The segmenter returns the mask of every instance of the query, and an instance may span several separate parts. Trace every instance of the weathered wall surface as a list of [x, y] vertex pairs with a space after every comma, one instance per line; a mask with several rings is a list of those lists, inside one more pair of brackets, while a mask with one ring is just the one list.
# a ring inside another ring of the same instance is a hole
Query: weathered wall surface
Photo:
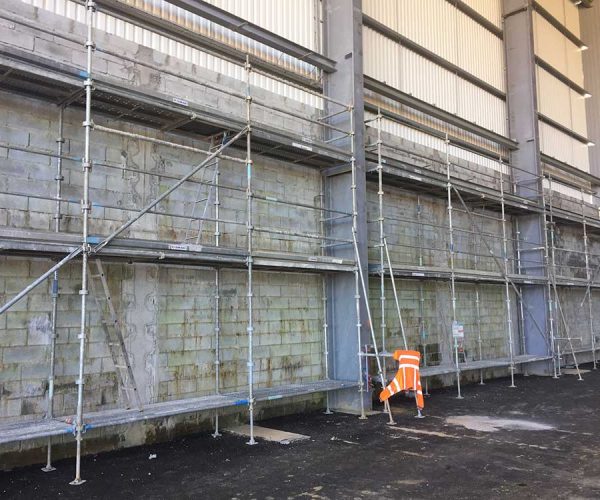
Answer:
[[[135, 264], [105, 264], [113, 300], [119, 316], [143, 401], [154, 402], [205, 395], [215, 391], [214, 270]], [[323, 360], [321, 278], [313, 275], [287, 275], [282, 273], [256, 272], [255, 380], [257, 388], [317, 380], [323, 377]], [[1, 401], [1, 421], [43, 417], [46, 411], [47, 386], [51, 327], [50, 321], [51, 303], [49, 285], [42, 285], [1, 317], [0, 349], [2, 362], [0, 373]], [[75, 263], [61, 269], [56, 358], [55, 415], [69, 415], [75, 412], [78, 353], [80, 268]], [[246, 297], [246, 279], [244, 271], [221, 271], [221, 392], [244, 390], [247, 376]], [[85, 368], [86, 378], [85, 392], [86, 412], [120, 406], [116, 374], [100, 324], [101, 317], [92, 299], [88, 318], [89, 336], [86, 348]], [[1, 297], [11, 296], [50, 266], [50, 260], [2, 257]]]
[[[449, 247], [448, 212], [445, 200], [424, 195], [420, 195], [391, 186], [385, 186], [383, 199], [384, 229], [393, 265], [427, 266], [434, 267], [449, 268]], [[453, 213], [455, 268], [500, 273], [498, 263], [502, 264], [502, 226], [499, 213], [479, 208], [470, 208], [473, 214], [471, 219], [460, 204], [455, 202]], [[370, 261], [379, 262], [379, 228], [377, 222], [379, 211], [379, 205], [376, 185], [370, 183], [367, 194], [368, 206]], [[511, 267], [513, 262], [511, 220], [507, 215], [507, 248]], [[497, 259], [490, 256], [488, 245], [492, 250]]]

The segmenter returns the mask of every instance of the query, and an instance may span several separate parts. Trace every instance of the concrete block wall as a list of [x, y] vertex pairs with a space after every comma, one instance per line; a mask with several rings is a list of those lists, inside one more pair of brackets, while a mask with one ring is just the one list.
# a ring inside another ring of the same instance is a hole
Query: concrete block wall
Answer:
[[[554, 237], [555, 248], [556, 270], [556, 275], [571, 278], [587, 279], [585, 257], [585, 249], [581, 224], [569, 226], [562, 224], [555, 224]], [[588, 251], [590, 272], [594, 275], [594, 272], [600, 264], [600, 238], [588, 229]]]
[[[162, 193], [204, 159], [203, 155], [93, 131], [91, 156], [94, 160], [90, 195], [93, 205], [90, 230], [93, 235], [107, 235]], [[54, 202], [50, 199], [55, 193], [55, 159], [13, 149], [4, 149], [0, 154], [0, 185], [3, 192], [23, 195], [5, 195], [0, 202], [0, 222], [9, 227], [50, 231], [53, 227]], [[155, 211], [172, 215], [147, 214], [121, 236], [126, 237], [177, 242], [198, 236], [200, 225], [197, 220], [190, 225], [191, 216], [215, 218], [214, 190], [197, 182], [188, 182], [159, 205]], [[253, 204], [255, 231], [254, 246], [258, 250], [319, 254], [320, 248], [319, 240], [270, 234], [261, 229], [290, 230], [318, 235], [320, 228], [318, 210], [254, 199]], [[58, 111], [44, 103], [0, 93], [0, 130], [9, 145], [28, 147], [54, 152], [58, 133]], [[258, 156], [255, 160], [253, 186], [255, 195], [317, 206], [320, 187], [319, 171], [297, 165], [290, 165]], [[246, 249], [246, 179], [244, 166], [233, 161], [219, 160], [220, 192], [221, 246]], [[65, 160], [63, 164], [63, 199], [63, 231], [79, 234], [81, 230], [81, 211], [80, 207], [83, 179], [80, 161]], [[79, 159], [83, 152], [81, 113], [78, 109], [68, 109], [65, 116], [63, 153], [67, 156]], [[127, 124], [114, 124], [97, 115], [95, 122], [130, 131], [207, 149], [208, 143], [170, 136]], [[214, 222], [208, 220], [202, 224], [201, 244], [214, 244]], [[213, 181], [214, 167], [210, 166], [193, 178], [197, 181]], [[205, 213], [203, 203], [194, 203], [211, 196]], [[229, 150], [229, 154], [241, 156], [240, 152]]]
[[[138, 264], [104, 263], [105, 270], [143, 402], [155, 402], [205, 395], [215, 391], [214, 270], [185, 267]], [[255, 387], [271, 387], [288, 383], [301, 383], [323, 378], [323, 310], [321, 277], [308, 274], [298, 275], [270, 272], [255, 272]], [[0, 387], [1, 391], [0, 422], [39, 418], [45, 416], [51, 332], [51, 304], [49, 284], [43, 284], [0, 318]], [[69, 415], [75, 412], [80, 300], [79, 294], [81, 270], [76, 262], [61, 269], [56, 358], [56, 374], [55, 415]], [[221, 392], [245, 391], [247, 343], [246, 273], [241, 270], [222, 270], [221, 275]], [[100, 326], [101, 316], [90, 296], [89, 331], [85, 362], [85, 412], [122, 406], [116, 375], [103, 331]], [[0, 268], [0, 298], [2, 303], [52, 264], [45, 259], [2, 257]]]
[[[383, 210], [384, 214], [384, 229], [387, 239], [392, 265], [405, 265], [418, 266], [422, 257], [422, 266], [449, 268], [449, 240], [447, 204], [444, 199], [425, 195], [418, 196], [413, 192], [390, 186], [384, 186]], [[453, 214], [455, 257], [455, 268], [499, 273], [498, 263], [490, 255], [487, 244], [499, 260], [503, 257], [502, 227], [501, 221], [488, 218], [500, 219], [500, 213], [482, 209], [471, 209], [474, 214], [482, 214], [484, 217], [474, 215], [475, 227], [468, 214], [464, 212], [463, 207], [455, 204]], [[379, 228], [376, 221], [379, 213], [377, 186], [369, 182], [367, 194], [367, 210], [369, 223], [369, 259], [373, 262], [379, 262]], [[507, 238], [511, 238], [511, 218], [507, 216]], [[513, 258], [512, 243], [509, 239], [507, 244], [509, 259]]]
[[[453, 344], [451, 329], [452, 320], [451, 299], [449, 283], [445, 282], [397, 279], [396, 284], [402, 317], [409, 348], [420, 350], [426, 345], [428, 365], [449, 364], [454, 363]], [[506, 324], [506, 312], [504, 298], [504, 290], [502, 285], [456, 283], [457, 309], [457, 320], [465, 325], [464, 355], [458, 359], [468, 362], [480, 359], [479, 336], [481, 336], [481, 357], [486, 360], [508, 356], [509, 346]], [[386, 347], [388, 351], [403, 348], [403, 344], [398, 316], [390, 280], [386, 278], [385, 289], [386, 300], [385, 309], [387, 330], [386, 337]], [[381, 344], [381, 318], [380, 279], [371, 277], [370, 281], [369, 300], [377, 339]], [[479, 291], [481, 332], [478, 327], [476, 302], [475, 297], [477, 287]], [[516, 354], [519, 352], [519, 341], [516, 325], [516, 318], [512, 317], [515, 327], [514, 345]], [[424, 329], [425, 337], [420, 336]]]

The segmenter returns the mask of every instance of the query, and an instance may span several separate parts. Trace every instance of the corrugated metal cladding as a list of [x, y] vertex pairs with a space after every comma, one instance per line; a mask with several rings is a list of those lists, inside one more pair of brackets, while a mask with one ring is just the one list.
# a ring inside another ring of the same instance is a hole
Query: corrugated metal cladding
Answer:
[[589, 157], [587, 145], [565, 134], [559, 130], [540, 121], [539, 125], [540, 147], [542, 152], [561, 161], [587, 172], [590, 171]]
[[583, 67], [581, 50], [547, 21], [537, 13], [534, 13], [534, 26], [535, 52], [539, 57], [580, 86], [584, 85]]
[[[278, 0], [278, 8], [273, 8], [273, 0], [208, 0], [213, 4], [285, 37], [312, 50], [320, 51], [320, 0]], [[123, 0], [127, 3], [155, 15], [226, 43], [295, 72], [318, 79], [320, 75], [318, 70], [311, 65], [282, 53], [170, 4], [162, 0]], [[244, 72], [242, 67], [134, 25], [100, 13], [96, 17], [96, 28], [181, 59], [237, 79], [244, 79]], [[320, 99], [296, 88], [259, 75], [253, 74], [253, 84], [268, 90], [316, 107], [321, 107]], [[81, 22], [85, 22], [85, 12], [84, 7], [69, 0], [21, 0], [26, 3]]]
[[[504, 56], [503, 41], [497, 37], [445, 0], [363, 0], [363, 9], [366, 14], [425, 48], [463, 69], [500, 90], [505, 91]], [[501, 10], [501, 3], [496, 0], [478, 0], [477, 4], [487, 4]], [[365, 41], [365, 61], [377, 55]], [[390, 60], [380, 59], [380, 64], [385, 66]]]
[[[541, 113], [583, 136], [587, 136], [586, 102], [583, 97], [546, 71], [539, 67], [536, 69], [538, 98], [538, 107]], [[534, 12], [534, 26], [535, 54], [580, 86], [584, 87], [583, 60], [581, 50], [539, 14]], [[540, 148], [544, 153], [588, 172], [590, 167], [588, 146], [547, 124], [540, 123]], [[578, 8], [569, 0], [543, 0], [539, 3], [561, 23], [576, 35], [580, 35]]]
[[538, 3], [565, 27], [579, 38], [581, 35], [579, 15], [578, 7], [570, 0], [538, 0]]
[[[505, 64], [502, 40], [471, 19], [445, 0], [363, 0], [363, 9], [366, 14], [399, 33], [500, 90], [505, 91]], [[365, 26], [363, 33], [364, 67], [365, 74], [426, 102], [503, 136], [508, 134], [506, 101], [497, 97], [373, 30]], [[413, 142], [444, 151], [445, 146], [443, 141], [411, 128], [385, 120], [386, 131]], [[501, 26], [501, 0], [473, 0], [470, 5], [495, 24]], [[504, 168], [500, 163], [453, 147], [452, 155], [498, 170]], [[421, 116], [418, 120], [438, 130], [460, 136], [465, 136], [464, 131], [452, 130], [440, 121]], [[404, 116], [417, 113], [402, 106], [392, 110]], [[470, 134], [463, 139], [476, 144], [482, 140]], [[489, 144], [478, 144], [494, 151], [494, 146]]]
[[499, 28], [502, 28], [502, 0], [464, 0], [462, 1], [489, 21]]
[[365, 74], [440, 108], [502, 135], [507, 135], [507, 115], [505, 101], [487, 92], [449, 71], [367, 27], [363, 30], [364, 42], [364, 70]]
[[537, 66], [536, 71], [537, 75], [538, 97], [538, 108], [541, 113], [585, 137], [587, 133], [586, 108], [585, 98], [543, 69]]

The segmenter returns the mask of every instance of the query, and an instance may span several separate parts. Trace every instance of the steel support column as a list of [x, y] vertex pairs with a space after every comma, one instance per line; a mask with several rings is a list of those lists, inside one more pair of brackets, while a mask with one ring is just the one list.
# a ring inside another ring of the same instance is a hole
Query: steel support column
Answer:
[[[364, 117], [362, 41], [362, 0], [324, 0], [324, 47], [326, 56], [336, 61], [336, 72], [328, 75], [324, 84], [326, 95], [339, 101], [353, 103], [353, 121], [349, 113], [339, 114], [331, 123], [348, 130], [354, 122], [354, 135], [337, 144], [354, 150], [355, 182], [353, 187], [351, 168], [335, 169], [335, 175], [325, 175], [325, 205], [330, 208], [349, 212], [356, 209], [355, 221], [356, 237], [364, 276], [368, 276], [367, 265], [366, 184], [363, 129]], [[331, 275], [328, 280], [327, 292], [329, 348], [329, 364], [332, 378], [340, 380], [356, 380], [360, 377], [357, 356], [359, 348], [357, 344], [357, 324], [361, 324], [360, 335], [362, 345], [369, 343], [369, 339], [366, 310], [362, 299], [358, 319], [354, 296], [350, 291], [355, 289], [355, 277], [349, 273]], [[330, 399], [331, 408], [360, 411], [362, 394], [353, 389], [334, 393]], [[348, 219], [328, 224], [328, 235], [347, 238], [351, 229]], [[353, 245], [330, 247], [330, 255], [354, 259]], [[370, 409], [370, 399], [367, 392], [362, 392], [363, 402], [366, 409]], [[351, 205], [354, 191], [355, 207]], [[354, 141], [354, 148], [349, 141]]]
[[[511, 162], [516, 168], [512, 172], [516, 194], [542, 203], [542, 170], [540, 158], [533, 24], [533, 0], [503, 0], [504, 20], [504, 39], [507, 69], [507, 99], [509, 110], [510, 137], [518, 142], [518, 149], [511, 153]], [[547, 325], [548, 315], [546, 286], [542, 284], [523, 286], [523, 306], [532, 314], [524, 316], [523, 332], [527, 354], [548, 355], [548, 344], [541, 335], [536, 324], [542, 326]], [[528, 275], [541, 276], [545, 275], [544, 245], [545, 246], [543, 215], [536, 215], [515, 216], [519, 228], [518, 243], [523, 261], [521, 272]], [[552, 371], [547, 362], [531, 364], [528, 372], [538, 374], [548, 374]]]

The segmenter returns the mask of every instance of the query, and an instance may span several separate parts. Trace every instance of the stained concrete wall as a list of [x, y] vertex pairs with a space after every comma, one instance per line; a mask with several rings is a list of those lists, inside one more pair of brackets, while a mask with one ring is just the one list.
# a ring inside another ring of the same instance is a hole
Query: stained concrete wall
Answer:
[[[205, 395], [215, 391], [214, 271], [187, 267], [110, 263], [105, 265], [109, 283], [143, 401], [147, 403]], [[290, 383], [306, 382], [323, 378], [323, 362], [321, 277], [309, 274], [297, 275], [271, 272], [257, 272], [255, 278], [255, 377], [256, 387], [269, 387]], [[44, 416], [46, 411], [47, 383], [51, 327], [50, 320], [51, 303], [49, 285], [43, 285], [1, 317], [0, 353], [2, 358], [0, 420], [4, 422]], [[69, 415], [75, 412], [78, 350], [80, 267], [73, 263], [61, 269], [56, 360], [55, 415]], [[221, 391], [245, 390], [247, 345], [246, 275], [242, 270], [222, 270], [221, 275]], [[116, 375], [100, 322], [101, 316], [91, 300], [85, 363], [85, 411], [92, 411], [120, 406]], [[0, 282], [2, 298], [10, 296], [49, 267], [49, 260], [3, 257]]]
[[[214, 389], [214, 333], [213, 329], [214, 271], [149, 265], [107, 264], [107, 271], [112, 293], [133, 357], [135, 371], [146, 402], [207, 394]], [[318, 379], [322, 374], [322, 284], [319, 276], [258, 272], [255, 285], [257, 385], [264, 386]], [[133, 212], [119, 208], [139, 209], [175, 182], [159, 175], [181, 176], [201, 159], [196, 155], [129, 139], [94, 132], [92, 152], [95, 164], [91, 179], [92, 218], [91, 234], [107, 234], [128, 219]], [[2, 380], [4, 393], [1, 418], [44, 415], [51, 305], [48, 285], [44, 285], [1, 317]], [[23, 229], [52, 230], [54, 202], [35, 197], [50, 197], [54, 189], [54, 159], [4, 148], [0, 162], [0, 184], [2, 191], [26, 194], [31, 196], [3, 196], [0, 205], [0, 219], [5, 226]], [[223, 390], [243, 389], [246, 375], [246, 274], [241, 271], [222, 271]], [[80, 269], [76, 264], [61, 269], [57, 397], [57, 414], [73, 413], [75, 388], [72, 383], [77, 369]], [[1, 94], [0, 124], [2, 136], [11, 144], [53, 151], [58, 128], [56, 110], [42, 103]], [[255, 193], [313, 205], [320, 191], [320, 175], [316, 170], [257, 157], [254, 183]], [[96, 312], [90, 314], [92, 333], [87, 349], [87, 411], [116, 405], [115, 376]], [[245, 178], [239, 164], [221, 160], [221, 185], [236, 187], [239, 191], [221, 189], [221, 218], [239, 223], [221, 224], [221, 245], [242, 248], [246, 246]], [[317, 211], [255, 200], [255, 226], [319, 233], [319, 224]], [[4, 258], [2, 263], [0, 299], [2, 303], [51, 266], [51, 261]], [[149, 214], [131, 227], [126, 236], [151, 240], [184, 241], [189, 219]], [[64, 203], [63, 231], [73, 233], [81, 231], [80, 195], [82, 188], [81, 165], [75, 161], [64, 161], [63, 197], [78, 203]], [[255, 249], [318, 253], [319, 242], [255, 232]], [[196, 197], [206, 198], [206, 188], [190, 182], [159, 206], [159, 210], [189, 217]], [[64, 155], [81, 157], [81, 113], [74, 109], [65, 114]], [[214, 226], [206, 222], [201, 243], [213, 243]], [[130, 131], [149, 133], [139, 127], [125, 126]], [[207, 216], [214, 217], [214, 207], [210, 204]], [[207, 147], [197, 141], [179, 141]]]
[[[385, 220], [384, 227], [393, 266], [397, 269], [403, 266], [429, 266], [449, 271], [449, 251], [448, 212], [445, 200], [426, 195], [420, 195], [391, 186], [385, 186], [383, 208]], [[454, 359], [451, 330], [452, 312], [450, 285], [448, 281], [425, 281], [397, 279], [396, 283], [405, 330], [409, 346], [427, 353], [426, 363], [430, 365], [452, 364]], [[508, 356], [509, 348], [507, 329], [504, 285], [460, 283], [456, 283], [457, 319], [465, 326], [464, 355], [459, 356], [461, 361], [475, 361], [481, 358], [490, 359]], [[465, 213], [457, 210], [452, 214], [455, 231], [455, 268], [499, 273], [498, 264], [489, 254], [486, 242], [498, 258], [502, 257], [502, 223], [488, 218], [474, 217], [479, 230], [473, 227], [472, 219]], [[398, 316], [390, 279], [385, 280], [385, 311], [387, 330], [386, 348], [391, 351], [403, 346]], [[376, 185], [370, 183], [368, 193], [369, 226], [370, 262], [379, 262], [379, 228], [376, 222], [379, 208]], [[381, 302], [380, 279], [371, 276], [369, 298], [377, 338], [381, 341]], [[514, 353], [521, 352], [516, 315], [514, 294], [511, 289]], [[477, 208], [474, 212], [498, 219], [501, 214]], [[476, 289], [479, 289], [479, 328], [476, 301]], [[511, 237], [510, 218], [507, 218], [507, 237]], [[509, 240], [508, 247], [509, 258], [513, 258], [512, 245]], [[411, 222], [420, 218], [421, 223]]]
[[[445, 199], [424, 195], [418, 196], [413, 192], [390, 186], [385, 186], [383, 203], [384, 227], [392, 263], [400, 265], [422, 266], [449, 268], [449, 247], [448, 214], [447, 205]], [[503, 251], [501, 215], [497, 212], [478, 208], [469, 207], [473, 215], [472, 219], [465, 211], [463, 207], [455, 202], [453, 213], [455, 268], [500, 273], [498, 263], [490, 254], [488, 247], [492, 250], [497, 259], [502, 259]], [[379, 262], [379, 228], [376, 222], [379, 214], [379, 205], [376, 185], [371, 183], [367, 192], [369, 229], [369, 257], [371, 261]], [[507, 214], [506, 228], [508, 241], [507, 246], [508, 255], [512, 265], [513, 253], [511, 219]]]

